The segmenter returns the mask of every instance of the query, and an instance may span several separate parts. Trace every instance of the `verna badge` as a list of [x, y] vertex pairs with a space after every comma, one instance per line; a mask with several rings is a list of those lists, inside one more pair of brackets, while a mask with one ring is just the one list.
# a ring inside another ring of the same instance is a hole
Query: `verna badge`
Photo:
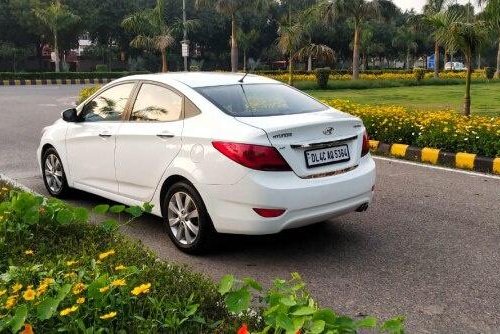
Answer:
[[328, 127], [324, 129], [323, 132], [324, 135], [331, 135], [333, 133], [334, 129], [333, 127]]

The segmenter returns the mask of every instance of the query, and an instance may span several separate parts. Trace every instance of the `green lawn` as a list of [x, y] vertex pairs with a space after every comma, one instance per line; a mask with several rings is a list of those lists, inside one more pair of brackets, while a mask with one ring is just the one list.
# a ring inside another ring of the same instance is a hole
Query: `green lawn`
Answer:
[[[463, 97], [464, 93], [464, 85], [458, 85], [454, 86], [432, 86], [381, 88], [357, 90], [350, 89], [340, 90], [306, 90], [306, 92], [320, 99], [347, 99], [354, 102], [364, 104], [379, 104], [400, 105], [415, 109], [438, 109], [451, 108], [458, 111], [462, 110]], [[495, 116], [500, 116], [500, 84], [493, 83], [487, 83], [473, 84], [471, 93], [472, 105], [472, 114], [479, 114]]]

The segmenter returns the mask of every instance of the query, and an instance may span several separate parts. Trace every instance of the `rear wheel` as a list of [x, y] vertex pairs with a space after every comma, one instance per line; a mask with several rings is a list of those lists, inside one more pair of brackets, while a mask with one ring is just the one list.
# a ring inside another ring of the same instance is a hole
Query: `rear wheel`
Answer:
[[67, 183], [67, 181], [63, 166], [60, 158], [57, 152], [54, 148], [48, 148], [44, 153], [42, 157], [42, 170], [44, 183], [47, 190], [52, 196], [62, 198], [68, 195], [70, 189]]
[[169, 236], [177, 248], [187, 253], [198, 254], [208, 250], [211, 239], [216, 235], [210, 217], [200, 196], [194, 187], [186, 182], [178, 182], [169, 189], [163, 201], [163, 215]]

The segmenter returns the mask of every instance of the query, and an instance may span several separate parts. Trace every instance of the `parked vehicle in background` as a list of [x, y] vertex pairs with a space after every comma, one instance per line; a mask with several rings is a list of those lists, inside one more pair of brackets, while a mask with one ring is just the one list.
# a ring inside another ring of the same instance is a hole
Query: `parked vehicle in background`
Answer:
[[448, 71], [450, 70], [461, 71], [466, 71], [467, 69], [467, 67], [461, 62], [446, 62], [445, 65], [444, 69]]
[[38, 159], [47, 190], [54, 196], [63, 196], [72, 188], [83, 190], [129, 205], [139, 205], [147, 201], [154, 205], [153, 214], [163, 217], [170, 237], [177, 247], [188, 252], [198, 252], [205, 248], [215, 232], [243, 234], [268, 234], [321, 221], [350, 212], [366, 210], [372, 199], [375, 180], [375, 164], [369, 153], [368, 136], [360, 119], [334, 109], [295, 89], [272, 79], [253, 75], [191, 72], [129, 76], [116, 80], [102, 88], [77, 107], [63, 112], [63, 119], [44, 129], [38, 151]]

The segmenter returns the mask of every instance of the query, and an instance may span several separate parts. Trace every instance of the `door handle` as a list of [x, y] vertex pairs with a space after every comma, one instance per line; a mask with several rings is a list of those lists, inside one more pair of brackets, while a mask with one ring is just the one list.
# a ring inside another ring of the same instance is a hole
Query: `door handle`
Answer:
[[166, 139], [175, 137], [175, 135], [171, 133], [167, 132], [163, 132], [156, 135], [156, 136], [163, 139]]
[[110, 132], [106, 131], [102, 131], [104, 132], [99, 133], [99, 136], [102, 138], [107, 138], [112, 136]]

